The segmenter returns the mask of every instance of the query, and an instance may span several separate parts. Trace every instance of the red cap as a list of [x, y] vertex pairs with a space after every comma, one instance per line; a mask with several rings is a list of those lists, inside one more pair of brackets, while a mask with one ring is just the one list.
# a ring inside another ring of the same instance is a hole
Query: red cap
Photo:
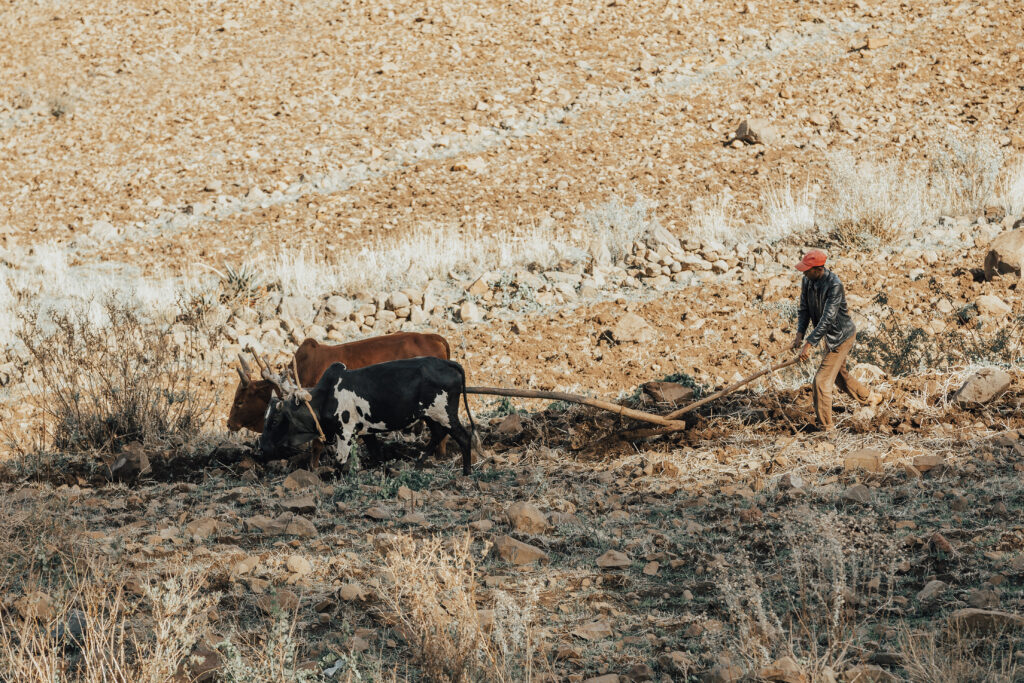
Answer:
[[796, 266], [796, 270], [803, 272], [808, 270], [811, 268], [825, 265], [827, 256], [823, 251], [815, 249], [808, 251], [800, 262]]

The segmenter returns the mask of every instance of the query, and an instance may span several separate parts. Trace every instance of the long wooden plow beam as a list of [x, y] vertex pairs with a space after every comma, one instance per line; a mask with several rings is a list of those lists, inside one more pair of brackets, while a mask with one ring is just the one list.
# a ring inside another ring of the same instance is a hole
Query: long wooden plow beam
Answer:
[[789, 367], [799, 362], [799, 358], [792, 358], [764, 369], [727, 387], [664, 416], [665, 420], [674, 420], [685, 414], [694, 410], [710, 402], [735, 391], [747, 384], [769, 373]]
[[609, 402], [577, 395], [558, 392], [492, 387], [474, 387], [466, 386], [466, 394], [477, 394], [555, 400], [587, 405], [615, 413], [622, 416], [667, 427], [676, 430], [685, 430], [686, 426], [685, 422], [673, 420], [660, 416], [635, 410]]

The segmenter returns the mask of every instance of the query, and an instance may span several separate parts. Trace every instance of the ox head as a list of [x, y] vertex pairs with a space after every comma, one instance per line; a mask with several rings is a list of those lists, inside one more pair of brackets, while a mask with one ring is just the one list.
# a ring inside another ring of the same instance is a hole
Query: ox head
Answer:
[[319, 429], [309, 404], [311, 397], [309, 392], [301, 388], [285, 374], [279, 375], [272, 372], [268, 362], [264, 359], [262, 366], [262, 375], [271, 385], [279, 397], [270, 397], [264, 417], [263, 431], [258, 442], [258, 449], [264, 456], [273, 458], [285, 455], [319, 436]]
[[263, 431], [265, 414], [274, 390], [274, 385], [270, 381], [253, 378], [250, 367], [243, 356], [239, 354], [240, 367], [236, 369], [240, 377], [240, 381], [236, 389], [228, 417], [227, 426], [229, 430], [236, 431], [245, 428], [258, 433]]
[[286, 457], [305, 444], [318, 438], [318, 431], [312, 415], [302, 401], [296, 397], [281, 399], [272, 396], [266, 414], [264, 428], [258, 442], [258, 449], [263, 456], [271, 458]]

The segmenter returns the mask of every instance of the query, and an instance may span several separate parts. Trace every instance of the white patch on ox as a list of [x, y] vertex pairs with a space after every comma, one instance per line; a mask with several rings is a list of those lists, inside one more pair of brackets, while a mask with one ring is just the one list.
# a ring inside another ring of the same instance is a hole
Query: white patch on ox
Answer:
[[335, 456], [336, 460], [340, 465], [344, 465], [350, 457], [351, 445], [349, 439], [343, 439], [341, 435], [337, 435], [335, 445]]
[[[335, 390], [335, 397], [338, 403], [336, 414], [341, 426], [341, 435], [346, 442], [351, 442], [354, 435], [367, 433], [372, 430], [387, 430], [386, 424], [369, 422], [371, 410], [370, 405], [366, 399], [351, 391], [338, 386]], [[362, 422], [362, 428], [356, 432], [355, 425]], [[346, 411], [348, 412], [348, 420], [344, 421], [343, 416]], [[357, 406], [361, 411], [361, 416], [357, 411]]]
[[451, 427], [447, 411], [448, 401], [448, 397], [447, 392], [442, 391], [435, 399], [431, 405], [423, 412], [425, 416], [447, 428]]

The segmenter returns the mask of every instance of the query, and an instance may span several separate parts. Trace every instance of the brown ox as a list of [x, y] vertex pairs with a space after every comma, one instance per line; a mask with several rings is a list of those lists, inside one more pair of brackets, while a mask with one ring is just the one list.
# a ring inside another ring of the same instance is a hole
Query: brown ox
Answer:
[[[338, 345], [325, 345], [309, 338], [304, 340], [294, 355], [301, 387], [314, 387], [328, 367], [335, 362], [342, 362], [349, 369], [356, 369], [387, 361], [424, 356], [431, 356], [450, 361], [450, 349], [446, 340], [439, 335], [407, 332], [401, 332]], [[240, 371], [241, 380], [236, 390], [227, 423], [228, 428], [234, 432], [244, 427], [255, 432], [263, 432], [265, 415], [273, 390], [273, 385], [270, 381], [250, 379], [245, 372]]]

